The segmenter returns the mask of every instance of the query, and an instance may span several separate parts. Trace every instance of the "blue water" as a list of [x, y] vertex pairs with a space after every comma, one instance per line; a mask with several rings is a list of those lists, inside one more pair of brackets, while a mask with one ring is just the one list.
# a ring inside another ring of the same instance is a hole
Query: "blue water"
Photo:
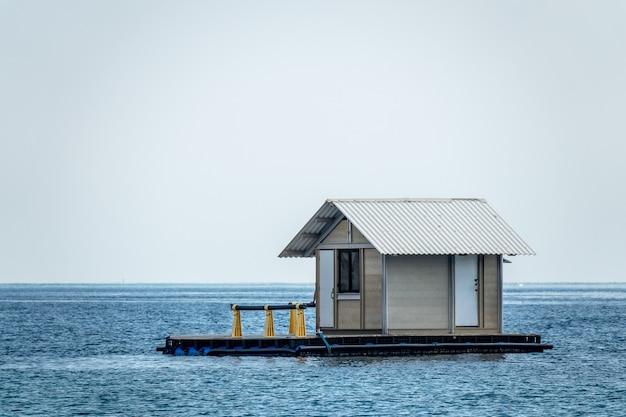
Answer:
[[[232, 323], [231, 302], [252, 303], [310, 301], [313, 285], [8, 285], [0, 285], [0, 416], [46, 415], [211, 416], [443, 415], [456, 416], [527, 416], [550, 415], [582, 416], [593, 415], [626, 416], [626, 284], [509, 285], [505, 286], [504, 319], [506, 332], [536, 332], [556, 348], [545, 353], [376, 358], [206, 357], [175, 357], [155, 352], [168, 334], [193, 333], [230, 333]], [[244, 312], [242, 317], [243, 333], [262, 333], [264, 320], [263, 312]], [[276, 332], [286, 332], [287, 317], [275, 316]], [[313, 330], [314, 317], [310, 313], [306, 320], [309, 331]]]

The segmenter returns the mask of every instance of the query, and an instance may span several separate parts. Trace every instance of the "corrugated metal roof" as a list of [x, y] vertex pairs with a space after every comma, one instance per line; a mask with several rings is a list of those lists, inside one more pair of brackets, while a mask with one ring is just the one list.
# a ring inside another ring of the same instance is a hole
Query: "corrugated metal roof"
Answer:
[[348, 219], [381, 254], [392, 255], [500, 254], [519, 255], [534, 255], [534, 252], [483, 199], [391, 199], [327, 200], [324, 204], [287, 246], [279, 256], [286, 257], [311, 256], [314, 248], [334, 226], [344, 217]]
[[324, 204], [296, 235], [278, 257], [294, 257], [311, 256], [308, 252], [328, 233], [333, 229], [335, 225], [345, 217], [328, 199]]

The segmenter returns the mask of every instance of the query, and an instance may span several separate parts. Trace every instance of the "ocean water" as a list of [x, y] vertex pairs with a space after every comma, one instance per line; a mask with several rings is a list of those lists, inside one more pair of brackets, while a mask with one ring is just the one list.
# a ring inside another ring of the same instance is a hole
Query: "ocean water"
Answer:
[[[504, 296], [505, 332], [541, 333], [543, 341], [554, 344], [554, 349], [543, 353], [494, 355], [456, 355], [372, 358], [211, 357], [175, 357], [155, 352], [168, 334], [195, 333], [230, 333], [232, 322], [230, 303], [276, 303], [311, 300], [313, 285], [0, 285], [0, 416], [70, 416], [75, 415], [122, 416], [358, 416], [540, 416], [626, 416], [626, 284], [506, 284]], [[262, 333], [264, 320], [263, 312], [242, 312], [243, 333]], [[287, 316], [275, 316], [276, 332], [287, 332]], [[314, 316], [307, 315], [307, 328], [313, 332]]]

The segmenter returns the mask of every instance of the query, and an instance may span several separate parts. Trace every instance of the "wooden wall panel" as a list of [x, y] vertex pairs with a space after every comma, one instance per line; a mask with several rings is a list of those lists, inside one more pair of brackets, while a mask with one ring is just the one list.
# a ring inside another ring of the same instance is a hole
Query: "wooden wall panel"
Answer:
[[337, 300], [337, 330], [357, 330], [361, 328], [360, 300]]
[[364, 271], [363, 298], [364, 328], [369, 330], [378, 329], [382, 329], [382, 256], [374, 249], [363, 249], [364, 257]]
[[343, 220], [337, 225], [323, 241], [322, 243], [326, 244], [333, 243], [348, 243], [348, 224], [347, 220]]
[[498, 256], [494, 255], [485, 255], [484, 258], [483, 293], [483, 322], [485, 328], [493, 329], [497, 329], [499, 324], [499, 307], [498, 302], [499, 296], [498, 273]]
[[353, 224], [352, 229], [352, 243], [370, 243], [354, 225]]
[[448, 261], [447, 256], [398, 256], [387, 258], [387, 293], [388, 325], [389, 331], [396, 329], [448, 329], [449, 300]]

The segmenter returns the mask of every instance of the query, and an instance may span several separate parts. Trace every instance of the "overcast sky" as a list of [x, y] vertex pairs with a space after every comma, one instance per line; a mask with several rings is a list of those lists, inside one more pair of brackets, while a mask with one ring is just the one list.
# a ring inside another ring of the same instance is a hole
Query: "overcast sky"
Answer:
[[626, 1], [99, 1], [40, 1], [0, 0], [0, 282], [127, 282], [314, 282], [314, 260], [276, 257], [327, 198], [484, 197], [538, 254], [515, 257], [505, 268], [505, 281], [626, 281], [624, 266], [626, 219]]

